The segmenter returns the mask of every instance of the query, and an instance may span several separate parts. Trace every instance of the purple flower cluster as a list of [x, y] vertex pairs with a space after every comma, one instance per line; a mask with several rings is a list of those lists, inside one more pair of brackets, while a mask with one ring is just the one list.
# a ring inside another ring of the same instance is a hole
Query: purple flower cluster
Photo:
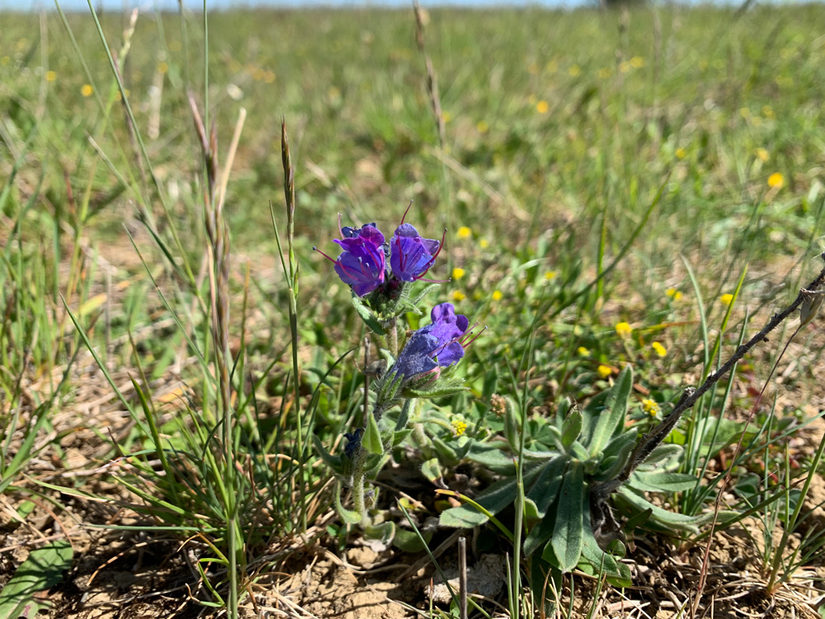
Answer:
[[[394, 279], [403, 282], [412, 282], [422, 278], [431, 267], [442, 247], [444, 239], [440, 241], [421, 237], [413, 225], [404, 223], [405, 212], [389, 243], [385, 243], [385, 237], [374, 224], [366, 224], [360, 228], [344, 227], [340, 228], [342, 238], [334, 240], [343, 250], [336, 260], [321, 252], [324, 256], [335, 264], [335, 271], [346, 284], [350, 285], [355, 294], [362, 297], [372, 292], [384, 283]], [[389, 254], [389, 267], [386, 263]]]
[[458, 362], [464, 355], [464, 348], [468, 343], [463, 342], [469, 327], [469, 322], [466, 316], [456, 314], [452, 303], [442, 303], [432, 308], [431, 315], [432, 323], [413, 332], [399, 355], [394, 367], [395, 373], [406, 381], [420, 375], [432, 372], [441, 367], [448, 367]]

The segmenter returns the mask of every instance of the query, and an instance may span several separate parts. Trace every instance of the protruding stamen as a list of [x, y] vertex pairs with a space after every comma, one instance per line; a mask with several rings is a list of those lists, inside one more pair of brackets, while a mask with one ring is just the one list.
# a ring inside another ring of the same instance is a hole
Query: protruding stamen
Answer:
[[401, 221], [399, 225], [403, 224], [406, 216], [413, 204], [413, 202], [411, 199], [408, 205], [408, 206], [404, 212]]
[[[462, 346], [465, 350], [487, 329], [487, 324], [477, 333], [473, 335], [472, 328], [465, 334], [460, 342]], [[468, 337], [472, 338], [466, 341], [462, 341], [462, 340]]]
[[337, 264], [337, 260], [331, 257], [321, 250], [319, 249], [315, 246], [314, 247], [313, 245], [312, 250], [317, 252], [330, 261]]
[[415, 278], [416, 280], [421, 279], [426, 272], [430, 269], [434, 262], [444, 245], [446, 237], [446, 233], [447, 229], [444, 228], [441, 240], [437, 249], [435, 253], [426, 264], [421, 273]]

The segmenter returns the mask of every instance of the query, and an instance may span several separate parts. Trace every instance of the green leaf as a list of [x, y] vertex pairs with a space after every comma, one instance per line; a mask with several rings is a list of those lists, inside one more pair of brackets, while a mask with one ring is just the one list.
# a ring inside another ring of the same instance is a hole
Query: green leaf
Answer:
[[682, 446], [678, 444], [668, 443], [658, 445], [645, 460], [638, 465], [637, 470], [641, 471], [654, 469], [659, 470], [670, 470], [678, 467], [682, 457], [684, 450]]
[[649, 509], [651, 513], [650, 520], [665, 528], [676, 529], [692, 533], [698, 533], [698, 523], [701, 521], [695, 517], [671, 512], [653, 504], [630, 488], [624, 486], [619, 489], [615, 496], [626, 502], [636, 509], [642, 511]]
[[564, 421], [568, 416], [569, 411], [572, 407], [572, 401], [568, 397], [564, 397], [558, 404], [554, 418], [555, 426], [559, 429], [563, 428]]
[[336, 511], [347, 524], [358, 524], [361, 522], [362, 518], [361, 514], [355, 511], [344, 508], [341, 499], [341, 484], [337, 482], [335, 493], [335, 503]]
[[539, 519], [539, 515], [538, 510], [536, 504], [531, 498], [525, 497], [524, 502], [524, 516], [525, 520], [530, 521], [535, 521]]
[[383, 453], [383, 446], [377, 421], [374, 415], [370, 414], [368, 417], [368, 424], [363, 439], [362, 444], [368, 453], [379, 455]]
[[51, 542], [44, 547], [31, 551], [28, 557], [17, 569], [0, 593], [0, 617], [31, 618], [39, 616], [41, 609], [47, 609], [51, 606], [45, 599], [37, 597], [37, 593], [48, 589], [60, 582], [64, 575], [71, 567], [73, 556], [71, 544], [66, 539], [60, 539]]
[[690, 490], [696, 487], [698, 481], [696, 477], [690, 474], [662, 471], [636, 471], [630, 477], [629, 484], [636, 490], [651, 492], [677, 492]]
[[431, 439], [431, 443], [441, 460], [443, 462], [448, 466], [454, 466], [458, 464], [459, 460], [455, 449], [444, 441], [438, 437], [433, 436]]
[[618, 587], [626, 587], [633, 586], [629, 567], [616, 559], [613, 555], [602, 550], [593, 534], [589, 514], [585, 513], [585, 524], [581, 558], [594, 568], [594, 573], [602, 573], [607, 576], [611, 584]]
[[602, 453], [602, 458], [599, 464], [599, 469], [593, 478], [600, 481], [615, 479], [625, 468], [636, 442], [636, 430], [632, 429], [624, 433], [613, 438]]
[[583, 539], [584, 485], [584, 471], [582, 463], [574, 461], [570, 465], [565, 475], [560, 492], [553, 535], [551, 542], [553, 551], [557, 559], [559, 569], [565, 572], [571, 571], [577, 564], [581, 555]]
[[561, 441], [565, 450], [578, 438], [582, 428], [582, 415], [581, 411], [577, 409], [573, 409], [564, 420], [561, 431]]
[[469, 459], [482, 465], [496, 473], [514, 475], [515, 473], [515, 465], [513, 457], [505, 452], [500, 445], [496, 445], [486, 444], [478, 441], [474, 441], [467, 456]]
[[543, 518], [547, 513], [549, 508], [556, 500], [562, 483], [564, 470], [567, 459], [560, 455], [547, 463], [542, 469], [535, 483], [529, 489], [526, 496], [531, 500], [535, 501], [539, 516]]
[[521, 422], [521, 413], [516, 405], [510, 404], [506, 409], [504, 417], [504, 434], [512, 450], [516, 453], [519, 449], [520, 444]]
[[420, 532], [424, 539], [424, 542], [415, 531], [402, 528], [398, 528], [393, 539], [393, 545], [404, 552], [411, 553], [418, 553], [425, 549], [425, 542], [428, 543], [432, 539], [433, 531]]
[[631, 366], [626, 365], [613, 385], [605, 402], [605, 408], [599, 416], [588, 445], [591, 455], [595, 456], [601, 453], [604, 447], [612, 436], [623, 424], [626, 415], [628, 398], [632, 387], [633, 379]]
[[387, 521], [380, 524], [368, 526], [363, 529], [364, 535], [365, 538], [370, 539], [377, 540], [385, 544], [391, 543], [395, 535], [396, 530], [395, 525], [392, 521]]
[[352, 296], [352, 303], [356, 311], [368, 327], [375, 333], [382, 336], [386, 335], [385, 329], [381, 326], [380, 322], [373, 311], [365, 304], [362, 298], [353, 293]]
[[[554, 518], [548, 515], [536, 526], [534, 526], [524, 540], [523, 549], [525, 556], [529, 556], [541, 548], [549, 547], [548, 541], [552, 538], [555, 522]], [[555, 559], [548, 561], [555, 565]]]
[[441, 478], [443, 473], [439, 463], [438, 458], [432, 458], [422, 463], [421, 468], [421, 472], [430, 482], [435, 482]]
[[312, 439], [313, 445], [317, 453], [328, 466], [337, 472], [341, 472], [341, 459], [340, 455], [333, 455], [327, 451], [317, 436], [312, 435]]
[[[470, 528], [484, 523], [493, 515], [512, 504], [517, 495], [517, 486], [515, 478], [509, 477], [494, 483], [473, 500], [484, 510], [482, 511], [470, 504], [463, 505], [445, 510], [440, 516], [439, 521], [442, 526], [460, 528]], [[524, 479], [525, 485], [532, 484], [541, 471], [541, 467], [535, 467], [525, 472]]]

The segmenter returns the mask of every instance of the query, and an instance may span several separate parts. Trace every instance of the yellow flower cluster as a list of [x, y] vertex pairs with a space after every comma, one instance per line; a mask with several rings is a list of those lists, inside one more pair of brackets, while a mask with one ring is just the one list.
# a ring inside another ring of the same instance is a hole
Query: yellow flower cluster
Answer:
[[642, 400], [642, 405], [643, 411], [649, 415], [653, 416], [657, 415], [659, 411], [659, 406], [653, 399], [647, 398]]
[[600, 364], [597, 369], [597, 371], [601, 378], [605, 378], [609, 377], [612, 373], [612, 369], [608, 366], [603, 364]]
[[719, 299], [722, 304], [726, 306], [729, 306], [733, 300], [733, 295], [729, 293], [724, 293], [726, 294], [721, 295]]
[[453, 428], [454, 434], [457, 437], [462, 436], [465, 432], [468, 426], [466, 422], [463, 419], [457, 418], [450, 421]]
[[784, 186], [784, 176], [779, 172], [775, 172], [769, 176], [767, 181], [770, 188], [779, 189]]
[[633, 329], [629, 323], [623, 321], [616, 324], [615, 327], [616, 333], [621, 337], [626, 337], [631, 334]]
[[682, 297], [682, 293], [674, 288], [668, 288], [665, 292], [666, 296], [676, 301], [680, 300]]
[[664, 345], [657, 341], [654, 341], [651, 345], [651, 347], [658, 356], [664, 358], [667, 354], [667, 350]]

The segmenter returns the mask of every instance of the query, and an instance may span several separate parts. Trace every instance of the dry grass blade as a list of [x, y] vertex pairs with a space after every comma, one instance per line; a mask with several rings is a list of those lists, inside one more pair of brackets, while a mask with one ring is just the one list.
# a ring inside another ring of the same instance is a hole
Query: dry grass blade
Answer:
[[425, 49], [424, 36], [425, 16], [417, 0], [413, 4], [416, 23], [416, 44], [424, 59], [427, 76], [426, 83], [427, 91], [435, 121], [438, 134], [439, 144], [443, 151], [446, 140], [445, 126], [438, 87], [437, 77], [431, 60]]

